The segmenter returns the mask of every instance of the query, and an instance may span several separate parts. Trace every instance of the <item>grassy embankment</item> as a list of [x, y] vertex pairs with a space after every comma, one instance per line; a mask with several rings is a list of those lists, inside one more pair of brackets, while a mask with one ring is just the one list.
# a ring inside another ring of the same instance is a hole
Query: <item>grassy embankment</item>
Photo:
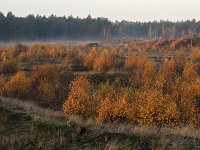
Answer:
[[0, 98], [0, 149], [71, 149], [105, 149], [109, 150], [118, 149], [200, 149], [200, 130], [194, 130], [186, 128], [182, 129], [169, 129], [141, 128], [137, 127], [131, 128], [127, 128], [122, 125], [112, 126], [114, 125], [95, 125], [91, 120], [84, 121], [77, 117], [73, 116], [66, 117], [62, 112], [54, 111], [41, 108], [30, 102], [26, 102], [14, 99]]

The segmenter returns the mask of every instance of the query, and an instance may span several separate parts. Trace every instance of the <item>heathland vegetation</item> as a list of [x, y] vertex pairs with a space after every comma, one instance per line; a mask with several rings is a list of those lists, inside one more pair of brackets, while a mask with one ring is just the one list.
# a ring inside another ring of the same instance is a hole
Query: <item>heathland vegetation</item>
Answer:
[[[119, 39], [113, 40], [108, 43], [100, 44], [94, 43], [90, 44], [78, 43], [55, 43], [57, 44], [34, 43], [29, 45], [16, 43], [17, 44], [0, 47], [0, 58], [1, 62], [0, 67], [1, 74], [0, 79], [0, 96], [10, 98], [9, 103], [15, 103], [16, 99], [20, 99], [20, 103], [29, 103], [35, 107], [29, 109], [32, 114], [45, 115], [33, 110], [36, 106], [42, 109], [48, 109], [50, 114], [55, 111], [60, 113], [59, 121], [64, 122], [66, 118], [77, 117], [88, 123], [90, 128], [108, 124], [114, 127], [122, 125], [129, 131], [139, 128], [156, 128], [159, 132], [165, 129], [171, 129], [176, 130], [184, 128], [200, 131], [200, 42], [190, 40], [184, 37], [168, 40], [161, 38], [152, 40], [130, 39]], [[33, 120], [32, 130], [42, 132], [39, 126], [44, 127], [44, 133], [48, 132], [46, 128], [46, 123], [36, 122], [30, 117], [27, 125], [27, 120], [22, 121], [29, 129]], [[6, 104], [6, 99], [4, 99], [0, 110], [4, 117], [0, 118], [5, 124], [10, 121], [6, 117], [11, 111], [2, 107]], [[62, 135], [62, 139], [54, 142], [62, 142], [66, 141], [65, 130], [63, 125], [54, 127], [62, 128], [55, 134], [55, 138]], [[83, 127], [84, 132], [91, 136], [93, 131], [89, 131]], [[113, 135], [121, 138], [125, 136], [129, 144], [130, 139], [124, 135]], [[84, 136], [76, 137], [77, 142], [83, 140]], [[0, 130], [0, 135], [5, 127], [3, 124]], [[20, 105], [20, 108], [24, 111], [24, 106]], [[8, 143], [13, 140], [4, 139]], [[110, 132], [106, 137], [112, 136]], [[52, 125], [47, 125], [50, 129]], [[71, 131], [71, 128], [65, 127]], [[112, 144], [118, 141], [114, 140]], [[109, 143], [109, 140], [104, 141]]]

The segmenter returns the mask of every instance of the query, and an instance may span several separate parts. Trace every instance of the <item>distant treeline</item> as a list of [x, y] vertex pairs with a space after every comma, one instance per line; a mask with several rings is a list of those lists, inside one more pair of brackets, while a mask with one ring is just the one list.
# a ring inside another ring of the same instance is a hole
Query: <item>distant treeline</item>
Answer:
[[91, 39], [96, 40], [109, 39], [113, 37], [120, 37], [143, 38], [156, 38], [160, 37], [167, 38], [171, 38], [183, 36], [187, 36], [192, 37], [200, 35], [200, 21], [193, 20], [174, 22], [165, 21], [143, 22], [127, 22], [129, 21], [113, 22], [110, 21], [106, 18], [92, 18], [90, 15], [86, 18], [81, 19], [81, 18], [71, 16], [67, 17], [59, 17], [52, 15], [48, 17], [44, 16], [39, 16], [29, 15], [26, 17], [16, 17], [12, 12], [8, 12], [6, 16], [2, 13], [0, 13], [0, 41], [31, 40], [57, 40], [61, 39], [82, 40], [87, 40]]

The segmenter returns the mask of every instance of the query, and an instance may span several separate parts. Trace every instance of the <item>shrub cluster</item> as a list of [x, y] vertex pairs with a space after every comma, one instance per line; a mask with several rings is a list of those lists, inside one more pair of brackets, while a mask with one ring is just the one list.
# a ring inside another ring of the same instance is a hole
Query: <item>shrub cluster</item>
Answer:
[[199, 118], [200, 120], [200, 77], [197, 72], [197, 68], [194, 62], [189, 59], [185, 62], [181, 73], [178, 68], [180, 63], [177, 58], [173, 59], [165, 59], [160, 67], [156, 69], [154, 62], [146, 57], [141, 57], [131, 56], [127, 60], [126, 66], [130, 73], [130, 86], [120, 86], [119, 80], [103, 83], [98, 86], [91, 83], [87, 77], [83, 76], [79, 76], [71, 83], [70, 92], [67, 99], [63, 105], [63, 111], [68, 114], [79, 115], [88, 118], [92, 118], [98, 122], [122, 122], [129, 123], [141, 126], [162, 126], [166, 127], [189, 126], [195, 127], [200, 125]]

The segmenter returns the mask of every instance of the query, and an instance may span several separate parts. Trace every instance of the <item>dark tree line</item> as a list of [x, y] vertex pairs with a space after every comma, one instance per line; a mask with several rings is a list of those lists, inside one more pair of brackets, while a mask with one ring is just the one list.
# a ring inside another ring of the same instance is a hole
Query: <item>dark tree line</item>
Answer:
[[114, 35], [116, 36], [123, 37], [128, 37], [147, 38], [157, 38], [161, 37], [166, 38], [174, 38], [183, 36], [192, 37], [196, 37], [200, 36], [200, 21], [197, 22], [197, 21], [193, 19], [194, 20], [180, 21], [174, 22], [166, 21], [162, 21], [156, 22], [158, 21], [150, 22], [128, 22], [126, 21], [116, 22], [114, 26], [115, 26], [117, 32]]
[[190, 21], [172, 22], [167, 21], [151, 22], [130, 22], [124, 21], [118, 22], [116, 21], [115, 23], [110, 21], [106, 18], [92, 18], [90, 15], [86, 18], [74, 18], [73, 16], [65, 17], [59, 17], [52, 15], [48, 17], [44, 16], [39, 16], [29, 15], [26, 17], [16, 17], [12, 12], [8, 12], [6, 16], [2, 13], [0, 13], [0, 41], [31, 40], [57, 40], [61, 39], [82, 40], [86, 40], [90, 39], [97, 40], [104, 39], [112, 37], [123, 37], [146, 38], [158, 38], [156, 37], [172, 38], [182, 36], [189, 36], [193, 37], [195, 36], [199, 36], [200, 30], [200, 20], [198, 23], [194, 20]]

